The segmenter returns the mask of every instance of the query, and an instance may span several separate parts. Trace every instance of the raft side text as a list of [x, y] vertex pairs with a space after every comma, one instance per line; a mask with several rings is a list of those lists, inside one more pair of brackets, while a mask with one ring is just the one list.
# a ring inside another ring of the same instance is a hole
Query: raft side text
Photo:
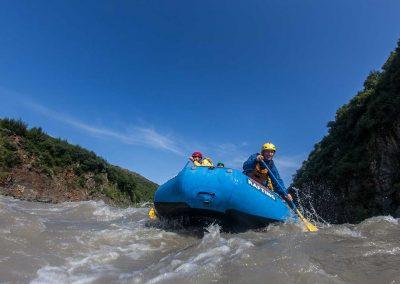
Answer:
[[275, 196], [269, 192], [269, 191], [258, 184], [250, 179], [248, 179], [248, 184], [260, 191], [266, 195], [274, 200], [275, 200]]

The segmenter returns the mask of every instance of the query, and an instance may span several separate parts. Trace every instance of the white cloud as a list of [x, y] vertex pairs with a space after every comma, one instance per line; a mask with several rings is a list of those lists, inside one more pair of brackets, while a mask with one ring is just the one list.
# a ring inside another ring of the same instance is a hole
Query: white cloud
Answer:
[[[84, 131], [91, 135], [104, 138], [110, 138], [122, 143], [130, 145], [139, 145], [159, 149], [173, 153], [182, 157], [188, 153], [197, 150], [204, 151], [206, 156], [210, 156], [216, 163], [219, 159], [228, 167], [232, 167], [237, 169], [241, 169], [244, 162], [253, 152], [248, 149], [248, 143], [244, 141], [238, 144], [230, 143], [222, 143], [216, 144], [209, 141], [205, 141], [208, 144], [198, 144], [204, 141], [194, 141], [184, 143], [176, 138], [159, 132], [153, 127], [134, 126], [123, 132], [114, 130], [107, 128], [94, 126], [55, 111], [33, 101], [27, 97], [16, 92], [5, 89], [0, 86], [0, 95], [5, 95], [9, 98], [12, 97], [21, 104], [38, 113]], [[304, 159], [304, 155], [284, 156], [278, 153], [274, 160], [281, 176], [287, 185], [291, 182], [292, 176], [299, 167]]]
[[241, 169], [242, 167], [243, 162], [247, 159], [248, 153], [242, 148], [248, 145], [244, 142], [239, 145], [238, 145], [231, 143], [223, 143], [216, 145], [215, 146], [211, 148], [214, 150], [216, 157], [220, 158], [225, 164], [226, 166]]
[[291, 169], [298, 168], [299, 166], [299, 164], [301, 164], [303, 159], [302, 156], [297, 155], [295, 156], [278, 156], [274, 159], [276, 164], [280, 166], [280, 168]]
[[290, 184], [292, 180], [292, 177], [295, 173], [297, 169], [299, 169], [304, 159], [304, 155], [283, 156], [277, 155], [277, 156], [274, 160], [277, 167], [280, 173], [280, 174], [286, 185]]
[[122, 143], [130, 145], [139, 145], [146, 146], [167, 151], [171, 152], [178, 155], [183, 156], [183, 152], [172, 138], [166, 136], [158, 132], [153, 128], [140, 127], [136, 126], [131, 128], [128, 132], [119, 132], [105, 128], [94, 127], [84, 123], [78, 121], [63, 117], [62, 121], [75, 127], [86, 131], [92, 134], [112, 138]]
[[135, 127], [134, 130], [134, 135], [135, 135], [140, 138], [145, 145], [151, 146], [155, 148], [161, 148], [182, 156], [184, 155], [183, 150], [179, 146], [178, 148], [177, 142], [173, 140], [169, 137], [161, 134], [156, 131], [155, 129], [151, 128]]
[[178, 155], [183, 156], [183, 152], [177, 141], [166, 135], [161, 134], [151, 127], [141, 127], [137, 126], [131, 127], [129, 131], [121, 132], [106, 128], [93, 126], [61, 113], [55, 111], [33, 101], [28, 99], [24, 99], [20, 102], [32, 110], [50, 118], [54, 119], [78, 129], [82, 130], [88, 133], [99, 137], [110, 138], [125, 144], [132, 145], [140, 145], [159, 149], [171, 152]]

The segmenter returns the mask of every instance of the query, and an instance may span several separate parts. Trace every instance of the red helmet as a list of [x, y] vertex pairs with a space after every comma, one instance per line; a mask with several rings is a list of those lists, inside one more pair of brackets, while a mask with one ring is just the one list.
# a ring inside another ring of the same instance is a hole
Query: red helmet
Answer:
[[193, 158], [197, 157], [201, 159], [202, 159], [202, 153], [200, 152], [194, 152], [192, 155]]

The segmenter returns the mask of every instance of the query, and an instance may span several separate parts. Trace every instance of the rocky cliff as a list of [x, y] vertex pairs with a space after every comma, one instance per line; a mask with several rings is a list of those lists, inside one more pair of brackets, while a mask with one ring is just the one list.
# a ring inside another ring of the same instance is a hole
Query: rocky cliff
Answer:
[[329, 132], [315, 147], [296, 174], [292, 186], [300, 189], [300, 195], [309, 200], [321, 216], [331, 222], [357, 222], [374, 215], [390, 215], [400, 216], [400, 40], [397, 47], [380, 71], [371, 72], [364, 84], [364, 89], [357, 94], [352, 100], [337, 111], [335, 121], [328, 123]]
[[63, 140], [51, 137], [38, 128], [28, 129], [25, 123], [19, 120], [7, 119], [0, 119], [0, 193], [25, 200], [57, 203], [57, 202], [101, 199], [111, 204], [120, 205], [126, 205], [151, 200], [157, 185], [136, 173], [111, 165], [94, 153], [75, 145], [70, 144]]

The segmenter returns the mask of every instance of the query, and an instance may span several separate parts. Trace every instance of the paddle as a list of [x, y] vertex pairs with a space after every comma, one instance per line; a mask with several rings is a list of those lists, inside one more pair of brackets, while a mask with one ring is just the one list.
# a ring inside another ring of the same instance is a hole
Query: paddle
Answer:
[[[318, 228], [307, 220], [302, 214], [296, 206], [292, 200], [287, 200], [288, 203], [291, 208], [299, 217], [302, 220], [306, 227], [310, 232], [314, 232], [318, 231]], [[281, 188], [282, 192], [286, 192], [286, 190], [283, 185], [279, 183], [279, 182], [272, 172], [271, 171], [267, 164], [263, 161], [261, 161], [262, 165], [268, 170], [268, 173], [271, 178], [274, 182], [276, 184]]]
[[151, 207], [148, 213], [149, 218], [152, 220], [158, 219], [157, 218], [157, 217], [154, 207]]

